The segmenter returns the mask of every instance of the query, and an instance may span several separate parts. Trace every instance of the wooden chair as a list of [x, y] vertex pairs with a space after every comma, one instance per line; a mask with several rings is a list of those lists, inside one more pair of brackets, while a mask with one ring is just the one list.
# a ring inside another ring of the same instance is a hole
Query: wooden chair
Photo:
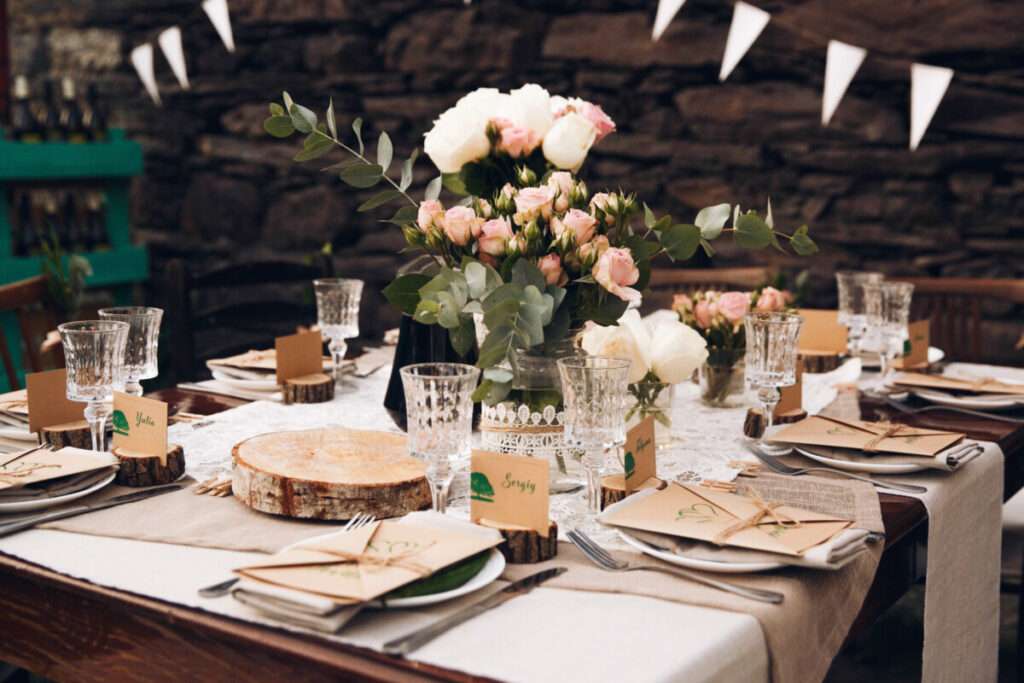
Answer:
[[942, 348], [950, 359], [981, 361], [985, 355], [982, 350], [982, 315], [986, 300], [993, 302], [1002, 302], [1006, 305], [1024, 304], [1024, 280], [968, 278], [898, 278], [914, 285], [911, 320], [931, 319], [930, 337], [932, 345]]
[[692, 269], [686, 268], [657, 268], [652, 270], [649, 285], [649, 292], [645, 293], [643, 307], [645, 312], [671, 307], [674, 294], [687, 293], [708, 289], [719, 290], [736, 289], [751, 290], [771, 282], [775, 276], [775, 272], [767, 267], [738, 267], [732, 268]]
[[315, 299], [312, 290], [312, 279], [333, 275], [332, 261], [328, 255], [321, 255], [313, 265], [267, 261], [232, 265], [193, 275], [180, 259], [170, 260], [165, 271], [165, 316], [168, 344], [160, 346], [170, 356], [162, 365], [171, 369], [169, 380], [176, 382], [192, 380], [206, 373], [205, 362], [212, 358], [222, 357], [258, 348], [273, 348], [275, 337], [293, 333], [299, 325], [308, 325], [316, 319]]
[[[23, 348], [24, 367], [33, 372], [44, 370], [44, 360], [40, 345], [41, 339], [37, 333], [38, 326], [38, 309], [43, 308], [43, 315], [47, 320], [46, 329], [54, 329], [56, 322], [52, 312], [46, 310], [47, 278], [42, 275], [0, 286], [0, 313], [13, 312], [18, 320], [20, 336], [14, 348]], [[0, 355], [11, 390], [20, 388], [20, 382], [15, 370], [12, 349], [0, 326]]]

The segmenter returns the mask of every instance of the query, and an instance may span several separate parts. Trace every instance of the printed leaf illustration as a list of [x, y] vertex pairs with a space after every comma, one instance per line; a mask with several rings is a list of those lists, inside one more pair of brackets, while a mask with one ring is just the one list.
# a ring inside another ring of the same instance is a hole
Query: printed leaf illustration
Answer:
[[472, 493], [471, 499], [487, 502], [493, 502], [493, 497], [495, 492], [487, 477], [483, 473], [477, 472], [472, 472], [470, 484]]
[[129, 423], [123, 411], [119, 410], [115, 410], [113, 413], [112, 420], [113, 427], [115, 432], [122, 435], [128, 435], [129, 431]]
[[635, 472], [636, 466], [634, 455], [630, 452], [625, 453], [624, 462], [625, 474], [626, 478], [632, 477]]

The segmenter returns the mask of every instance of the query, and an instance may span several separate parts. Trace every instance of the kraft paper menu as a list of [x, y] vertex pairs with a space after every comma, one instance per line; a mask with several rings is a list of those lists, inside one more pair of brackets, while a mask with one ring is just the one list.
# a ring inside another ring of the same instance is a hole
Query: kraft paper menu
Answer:
[[955, 379], [939, 375], [905, 372], [897, 374], [894, 380], [895, 384], [907, 387], [916, 387], [958, 391], [977, 394], [1001, 394], [1024, 395], [1024, 385], [1003, 383], [994, 378], [988, 379], [980, 379], [976, 381]]
[[[69, 447], [54, 451], [43, 449], [26, 455], [0, 467], [0, 490], [19, 488], [26, 485], [118, 465], [118, 461], [112, 454]], [[7, 458], [0, 456], [0, 462], [4, 462]]]
[[481, 451], [474, 451], [471, 456], [470, 495], [470, 519], [475, 523], [502, 528], [510, 526], [538, 531], [544, 538], [548, 536], [550, 526], [549, 513], [549, 465], [545, 459]]
[[820, 416], [812, 416], [779, 430], [766, 441], [781, 443], [826, 446], [882, 453], [925, 456], [931, 457], [962, 440], [966, 436], [961, 433], [911, 427], [907, 425], [849, 420]]

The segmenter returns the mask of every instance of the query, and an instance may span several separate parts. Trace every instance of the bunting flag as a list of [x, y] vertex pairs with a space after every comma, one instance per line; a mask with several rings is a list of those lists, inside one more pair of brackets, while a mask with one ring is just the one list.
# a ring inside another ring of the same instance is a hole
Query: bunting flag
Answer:
[[158, 42], [173, 72], [182, 88], [186, 90], [190, 89], [187, 73], [185, 58], [182, 43], [182, 35], [179, 27], [175, 26], [166, 29], [158, 35]]
[[655, 19], [652, 30], [652, 39], [655, 41], [659, 40], [673, 19], [687, 0], [659, 0], [658, 6]]
[[227, 0], [205, 0], [202, 4], [202, 8], [207, 15], [226, 48], [229, 52], [234, 53], [235, 47]]
[[822, 125], [827, 126], [831, 119], [851, 82], [866, 56], [865, 49], [834, 40], [830, 40], [828, 45], [827, 52], [825, 78], [822, 105]]
[[724, 82], [758, 37], [770, 20], [771, 14], [739, 0], [735, 5], [722, 62], [719, 78]]
[[911, 68], [911, 100], [910, 107], [911, 111], [910, 132], [910, 150], [916, 150], [928, 127], [953, 77], [954, 70], [947, 68], [914, 63]]
[[154, 66], [153, 48], [151, 44], [148, 43], [135, 47], [130, 54], [130, 58], [146, 90], [156, 105], [161, 105], [161, 101], [155, 77]]

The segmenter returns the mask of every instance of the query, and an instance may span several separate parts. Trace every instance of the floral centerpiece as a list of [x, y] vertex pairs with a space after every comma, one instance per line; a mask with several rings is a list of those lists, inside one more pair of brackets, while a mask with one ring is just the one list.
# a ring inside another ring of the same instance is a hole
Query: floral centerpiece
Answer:
[[698, 333], [706, 340], [708, 355], [700, 370], [701, 398], [710, 405], [724, 406], [744, 390], [741, 362], [745, 352], [744, 318], [751, 310], [769, 312], [785, 310], [792, 298], [788, 292], [767, 286], [751, 292], [732, 291], [728, 292], [702, 291], [691, 295], [679, 294], [674, 297], [673, 308], [680, 320]]

